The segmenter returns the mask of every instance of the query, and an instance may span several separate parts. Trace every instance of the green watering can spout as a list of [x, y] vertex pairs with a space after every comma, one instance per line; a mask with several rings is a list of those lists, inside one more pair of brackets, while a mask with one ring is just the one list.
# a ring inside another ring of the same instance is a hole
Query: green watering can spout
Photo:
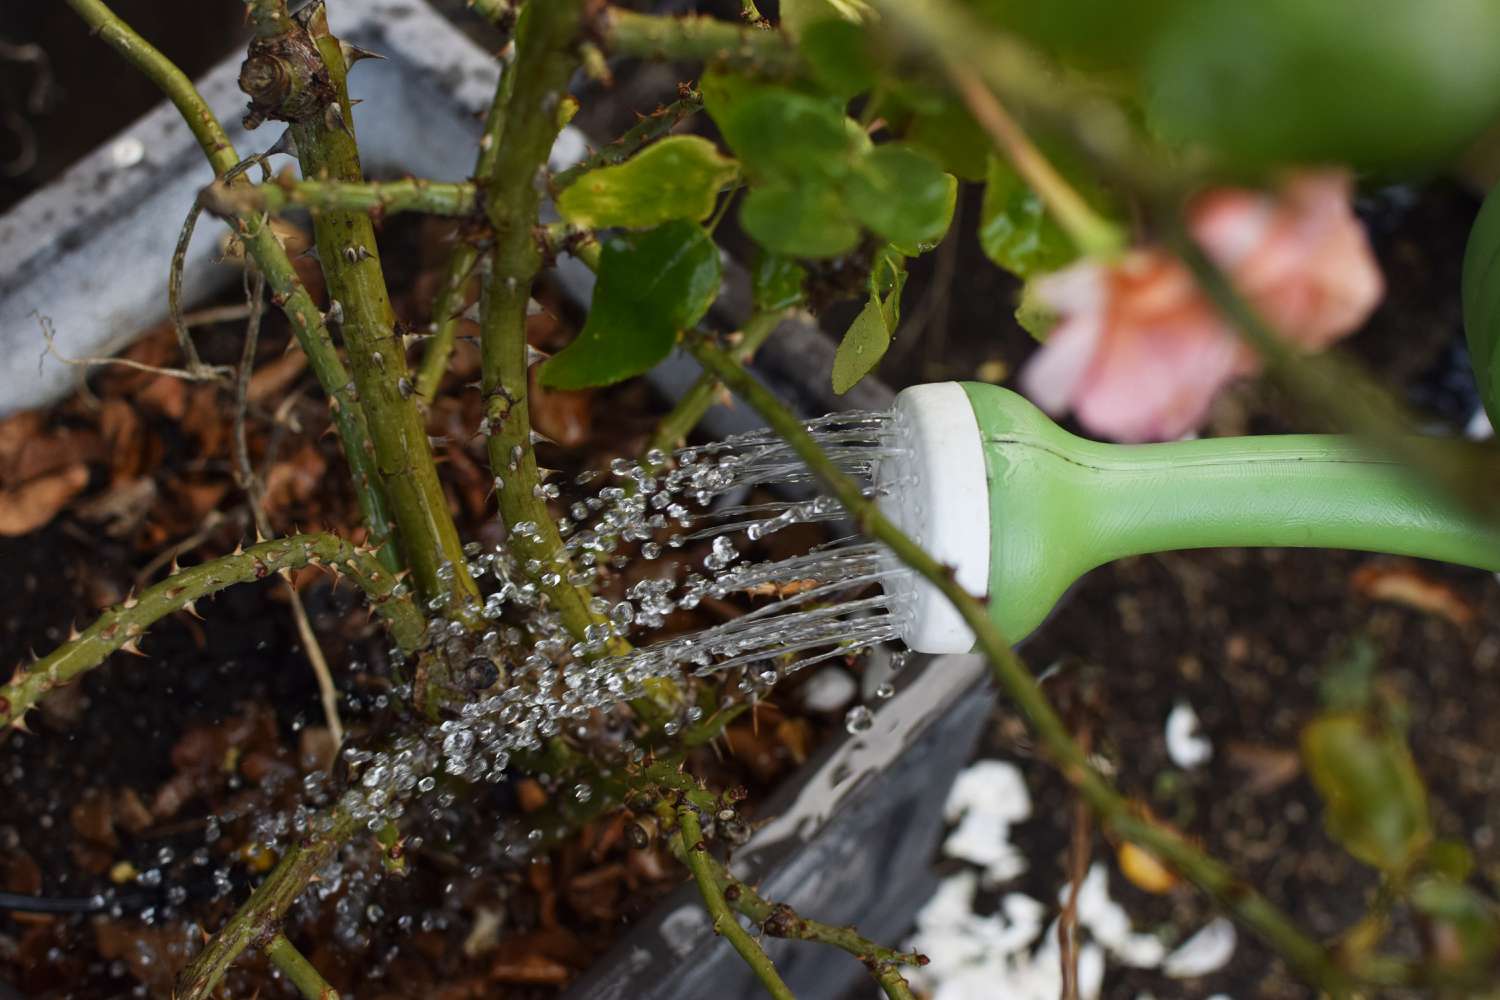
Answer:
[[[959, 584], [988, 601], [993, 619], [1011, 641], [1018, 641], [1040, 625], [1067, 587], [1090, 569], [1125, 556], [1184, 549], [1219, 547], [1319, 547], [1411, 555], [1500, 572], [1500, 531], [1352, 437], [1332, 435], [1292, 435], [1209, 439], [1145, 445], [1102, 444], [1068, 433], [1021, 396], [997, 386], [979, 383], [940, 383], [911, 387], [897, 396], [898, 456], [882, 463], [876, 477], [884, 511], [938, 559], [953, 567]], [[891, 584], [908, 647], [921, 652], [958, 652], [972, 649], [973, 634], [934, 587], [908, 573]], [[1470, 446], [1432, 438], [1430, 448]]]

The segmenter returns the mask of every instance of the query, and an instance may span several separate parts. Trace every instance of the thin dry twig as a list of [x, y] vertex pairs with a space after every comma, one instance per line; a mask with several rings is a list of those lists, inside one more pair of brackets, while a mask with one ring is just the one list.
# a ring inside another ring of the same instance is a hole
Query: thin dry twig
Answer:
[[233, 370], [227, 367], [201, 365], [197, 371], [151, 365], [123, 357], [70, 357], [60, 352], [55, 345], [56, 332], [52, 319], [34, 311], [44, 337], [45, 347], [39, 358], [39, 371], [41, 362], [50, 355], [67, 365], [82, 367], [117, 366], [181, 379], [194, 382], [205, 381], [219, 381]]
[[[1062, 977], [1061, 1000], [1079, 1000], [1077, 928], [1078, 924], [1078, 903], [1082, 884], [1087, 872], [1093, 831], [1091, 810], [1086, 800], [1075, 790], [1073, 794], [1073, 818], [1068, 862], [1070, 885], [1069, 892], [1058, 923], [1059, 953]], [[1086, 755], [1091, 752], [1092, 730], [1086, 719], [1075, 736], [1080, 749]]]

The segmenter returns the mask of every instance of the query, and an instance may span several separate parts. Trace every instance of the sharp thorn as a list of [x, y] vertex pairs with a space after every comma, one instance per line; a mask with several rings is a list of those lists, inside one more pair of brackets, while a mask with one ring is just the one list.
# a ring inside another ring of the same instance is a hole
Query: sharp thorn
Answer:
[[267, 149], [263, 155], [268, 157], [272, 155], [280, 154], [293, 156], [297, 155], [296, 144], [290, 128], [286, 128], [274, 143]]
[[325, 106], [323, 118], [324, 126], [331, 131], [341, 131], [348, 135], [353, 136], [349, 128], [342, 107], [336, 100]]
[[122, 643], [119, 649], [130, 654], [142, 657], [147, 656], [141, 651], [137, 638], [131, 638]]
[[542, 434], [534, 429], [529, 431], [529, 441], [533, 446], [540, 443], [555, 445], [556, 441]]
[[203, 616], [198, 611], [196, 607], [196, 600], [190, 600], [184, 604], [182, 609], [199, 620], [203, 620]]
[[346, 67], [351, 67], [357, 62], [368, 59], [383, 60], [387, 59], [384, 55], [368, 50], [344, 40], [340, 40], [340, 48], [346, 63]]
[[549, 359], [552, 355], [533, 346], [528, 343], [526, 353], [526, 363], [528, 367], [538, 363]]
[[528, 298], [526, 309], [526, 316], [534, 316], [543, 314], [545, 310], [541, 304], [534, 298]]

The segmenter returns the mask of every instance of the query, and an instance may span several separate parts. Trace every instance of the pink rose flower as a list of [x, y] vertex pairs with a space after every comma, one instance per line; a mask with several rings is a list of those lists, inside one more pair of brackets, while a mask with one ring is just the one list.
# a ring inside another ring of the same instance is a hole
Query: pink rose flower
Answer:
[[[1216, 394], [1233, 379], [1259, 371], [1259, 361], [1196, 286], [1186, 267], [1164, 251], [1145, 247], [1108, 264], [1085, 262], [1038, 280], [1034, 294], [1060, 317], [1056, 328], [1022, 373], [1022, 386], [1034, 402], [1055, 416], [1072, 410], [1090, 432], [1124, 441], [1173, 440], [1199, 426]], [[1265, 319], [1289, 342], [1318, 351], [1361, 326], [1383, 296], [1383, 281], [1364, 232], [1350, 208], [1351, 181], [1341, 170], [1296, 174], [1275, 194], [1233, 189], [1208, 191], [1189, 208], [1189, 230]]]

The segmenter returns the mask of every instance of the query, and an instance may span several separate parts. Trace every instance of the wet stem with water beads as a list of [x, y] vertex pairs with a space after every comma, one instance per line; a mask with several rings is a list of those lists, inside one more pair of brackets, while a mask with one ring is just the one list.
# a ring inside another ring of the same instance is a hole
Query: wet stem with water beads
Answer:
[[[1311, 726], [1303, 742], [1338, 838], [1423, 916], [1466, 946], [1429, 961], [1381, 953], [1388, 908], [1332, 947], [1317, 940], [1185, 836], [1136, 809], [1092, 764], [1010, 645], [1054, 598], [1057, 579], [994, 583], [1016, 554], [970, 539], [994, 563], [976, 587], [947, 550], [929, 553], [901, 529], [918, 527], [889, 501], [906, 486], [879, 476], [906, 456], [898, 412], [800, 422], [742, 366], [790, 312], [856, 294], [868, 300], [844, 338], [831, 376], [841, 391], [874, 369], [898, 324], [908, 260], [931, 251], [950, 229], [959, 180], [987, 179], [986, 232], [1019, 231], [1047, 253], [987, 242], [990, 257], [1023, 277], [1085, 254], [1108, 260], [1124, 243], [1121, 205], [1058, 171], [1006, 109], [1088, 157], [1177, 250], [1217, 309], [1232, 320], [1297, 396], [1366, 438], [1357, 447], [1393, 456], [1464, 503], [1494, 483], [1491, 457], [1412, 446], [1404, 416], [1340, 363], [1293, 357], [1183, 232], [1181, 204], [1215, 165], [1171, 156], [1084, 90], [1058, 83], [1022, 36], [944, 0], [910, 4], [783, 0], [777, 26], [747, 2], [745, 22], [649, 16], [593, 0], [473, 0], [512, 39], [467, 183], [363, 180], [346, 74], [369, 54], [334, 37], [321, 2], [291, 12], [284, 0], [245, 0], [255, 31], [239, 80], [250, 100], [246, 123], [285, 122], [282, 140], [243, 160], [188, 79], [99, 0], [67, 0], [101, 40], [158, 84], [181, 111], [217, 175], [194, 208], [222, 218], [254, 267], [254, 290], [284, 312], [326, 395], [366, 520], [361, 546], [321, 533], [269, 540], [172, 574], [129, 599], [0, 687], [0, 722], [18, 726], [41, 697], [137, 643], [152, 623], [228, 586], [313, 564], [354, 580], [388, 627], [403, 723], [341, 756], [350, 778], [324, 808], [304, 807], [286, 821], [277, 863], [237, 912], [211, 935], [178, 982], [181, 997], [209, 997], [244, 950], [256, 947], [307, 997], [328, 986], [280, 929], [289, 907], [350, 841], [372, 839], [398, 873], [413, 806], [450, 777], [476, 783], [543, 771], [567, 789], [554, 820], [565, 827], [628, 801], [693, 874], [716, 925], [775, 997], [791, 995], [743, 918], [763, 933], [822, 942], [860, 957], [888, 997], [912, 996], [901, 970], [923, 961], [764, 900], [720, 859], [743, 828], [736, 791], [705, 787], [680, 765], [790, 671], [912, 633], [911, 594], [990, 660], [997, 683], [1028, 718], [1043, 749], [1112, 837], [1132, 842], [1202, 889], [1318, 988], [1334, 996], [1383, 985], [1468, 981], [1482, 975], [1498, 937], [1491, 904], [1464, 884], [1453, 850], [1436, 850], [1421, 785], [1389, 708], [1373, 695], [1345, 702]], [[527, 398], [535, 357], [524, 338], [533, 285], [560, 253], [578, 257], [599, 271], [594, 303], [576, 343], [540, 366], [541, 381], [560, 388], [602, 385], [644, 372], [682, 344], [705, 369], [641, 458], [564, 485], [538, 466]], [[484, 436], [505, 545], [464, 544], [448, 511], [422, 412], [448, 362], [466, 300], [478, 286]], [[585, 161], [551, 174], [547, 155], [578, 103], [568, 90], [578, 72], [606, 82], [621, 57], [701, 63], [698, 81]], [[394, 323], [373, 218], [402, 211], [464, 219], [428, 328], [413, 334]], [[752, 273], [754, 311], [731, 337], [698, 330], [724, 280], [715, 229], [730, 206], [759, 252]], [[765, 608], [699, 634], [650, 642], [671, 611], [746, 590], [777, 595]], [[856, 535], [784, 561], [746, 562], [739, 547], [792, 524], [848, 519]], [[272, 212], [310, 210], [329, 305], [315, 305], [269, 223]], [[710, 446], [677, 448], [725, 387], [761, 414], [771, 429]], [[631, 561], [708, 540], [703, 567], [643, 579], [615, 602], [594, 593], [599, 579]], [[1143, 545], [1205, 544], [1168, 520], [1060, 572]], [[746, 486], [815, 484], [813, 499], [744, 504]], [[252, 182], [273, 154], [295, 156], [304, 179]], [[705, 110], [729, 148], [674, 129]], [[1231, 531], [1211, 544], [1289, 544], [1271, 528], [1253, 538]], [[609, 715], [624, 733], [612, 742], [591, 738], [590, 720]], [[1027, 525], [1002, 515], [975, 525], [974, 533]], [[210, 377], [183, 333], [186, 371]], [[565, 221], [541, 223], [544, 188]], [[1307, 544], [1357, 544], [1331, 528]], [[514, 830], [521, 851], [548, 832]], [[1162, 451], [1164, 483], [1183, 456]], [[1003, 609], [973, 594], [1010, 592]], [[868, 726], [868, 709], [854, 709], [850, 730]]]

